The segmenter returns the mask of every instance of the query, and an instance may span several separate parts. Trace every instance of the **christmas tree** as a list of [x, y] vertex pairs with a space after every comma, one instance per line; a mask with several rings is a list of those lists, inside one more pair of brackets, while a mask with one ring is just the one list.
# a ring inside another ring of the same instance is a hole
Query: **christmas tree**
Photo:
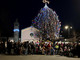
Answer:
[[48, 38], [52, 40], [60, 38], [59, 37], [60, 29], [61, 25], [61, 21], [60, 23], [57, 15], [56, 12], [52, 10], [52, 9], [47, 6], [47, 2], [49, 5], [49, 1], [43, 0], [43, 3], [45, 3], [45, 6], [42, 8], [41, 9], [36, 18], [33, 20], [32, 21], [33, 26], [39, 30], [39, 33], [36, 34], [40, 37], [42, 37], [42, 40], [46, 40]]

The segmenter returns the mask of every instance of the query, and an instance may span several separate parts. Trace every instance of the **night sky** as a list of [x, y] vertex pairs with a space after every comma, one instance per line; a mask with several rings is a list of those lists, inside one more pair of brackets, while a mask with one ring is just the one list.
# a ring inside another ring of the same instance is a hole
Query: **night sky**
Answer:
[[[32, 20], [36, 17], [40, 10], [40, 9], [44, 7], [44, 3], [43, 5], [42, 0], [4, 0], [0, 1], [0, 32], [2, 35], [3, 36], [10, 37], [8, 36], [13, 36], [14, 23], [17, 18], [20, 24], [20, 30], [27, 27], [31, 26], [32, 22]], [[78, 30], [80, 30], [80, 0], [50, 0], [50, 4], [48, 6], [54, 10], [54, 12], [55, 10], [57, 14], [59, 17], [59, 19], [62, 23], [62, 28], [60, 29], [63, 29], [63, 26], [68, 25], [74, 26], [73, 27], [73, 29]]]

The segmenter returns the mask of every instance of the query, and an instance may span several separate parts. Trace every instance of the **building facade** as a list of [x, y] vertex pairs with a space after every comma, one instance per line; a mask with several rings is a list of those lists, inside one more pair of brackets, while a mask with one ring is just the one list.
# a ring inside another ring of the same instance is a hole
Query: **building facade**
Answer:
[[17, 19], [16, 22], [14, 24], [14, 41], [17, 42], [18, 42], [19, 38], [19, 24]]
[[21, 42], [23, 42], [27, 41], [32, 42], [32, 41], [35, 42], [39, 41], [39, 37], [38, 37], [36, 32], [40, 31], [39, 30], [32, 26], [31, 26], [29, 27], [28, 27], [24, 29], [21, 30]]

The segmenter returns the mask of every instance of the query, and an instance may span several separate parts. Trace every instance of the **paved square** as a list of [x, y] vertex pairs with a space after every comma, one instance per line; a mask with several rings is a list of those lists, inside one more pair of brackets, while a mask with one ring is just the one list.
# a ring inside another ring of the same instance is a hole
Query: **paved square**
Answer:
[[14, 56], [12, 56], [6, 55], [8, 56], [4, 55], [0, 55], [0, 60], [80, 60], [80, 58], [71, 58], [62, 56], [56, 55], [57, 56], [44, 55], [31, 55], [23, 56], [25, 55], [21, 56], [23, 55], [17, 56], [18, 55]]

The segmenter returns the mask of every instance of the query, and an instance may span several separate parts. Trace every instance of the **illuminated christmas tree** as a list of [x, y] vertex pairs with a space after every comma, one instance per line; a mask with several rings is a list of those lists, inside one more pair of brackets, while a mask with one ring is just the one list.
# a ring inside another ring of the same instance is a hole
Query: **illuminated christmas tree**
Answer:
[[61, 21], [60, 23], [57, 15], [56, 12], [52, 10], [52, 9], [47, 6], [47, 2], [49, 5], [49, 1], [43, 0], [43, 3], [45, 3], [45, 5], [40, 11], [35, 19], [33, 20], [32, 21], [33, 26], [39, 30], [41, 32], [36, 34], [40, 37], [42, 37], [42, 40], [46, 40], [48, 38], [52, 40], [60, 38], [59, 37], [60, 29], [61, 25]]

